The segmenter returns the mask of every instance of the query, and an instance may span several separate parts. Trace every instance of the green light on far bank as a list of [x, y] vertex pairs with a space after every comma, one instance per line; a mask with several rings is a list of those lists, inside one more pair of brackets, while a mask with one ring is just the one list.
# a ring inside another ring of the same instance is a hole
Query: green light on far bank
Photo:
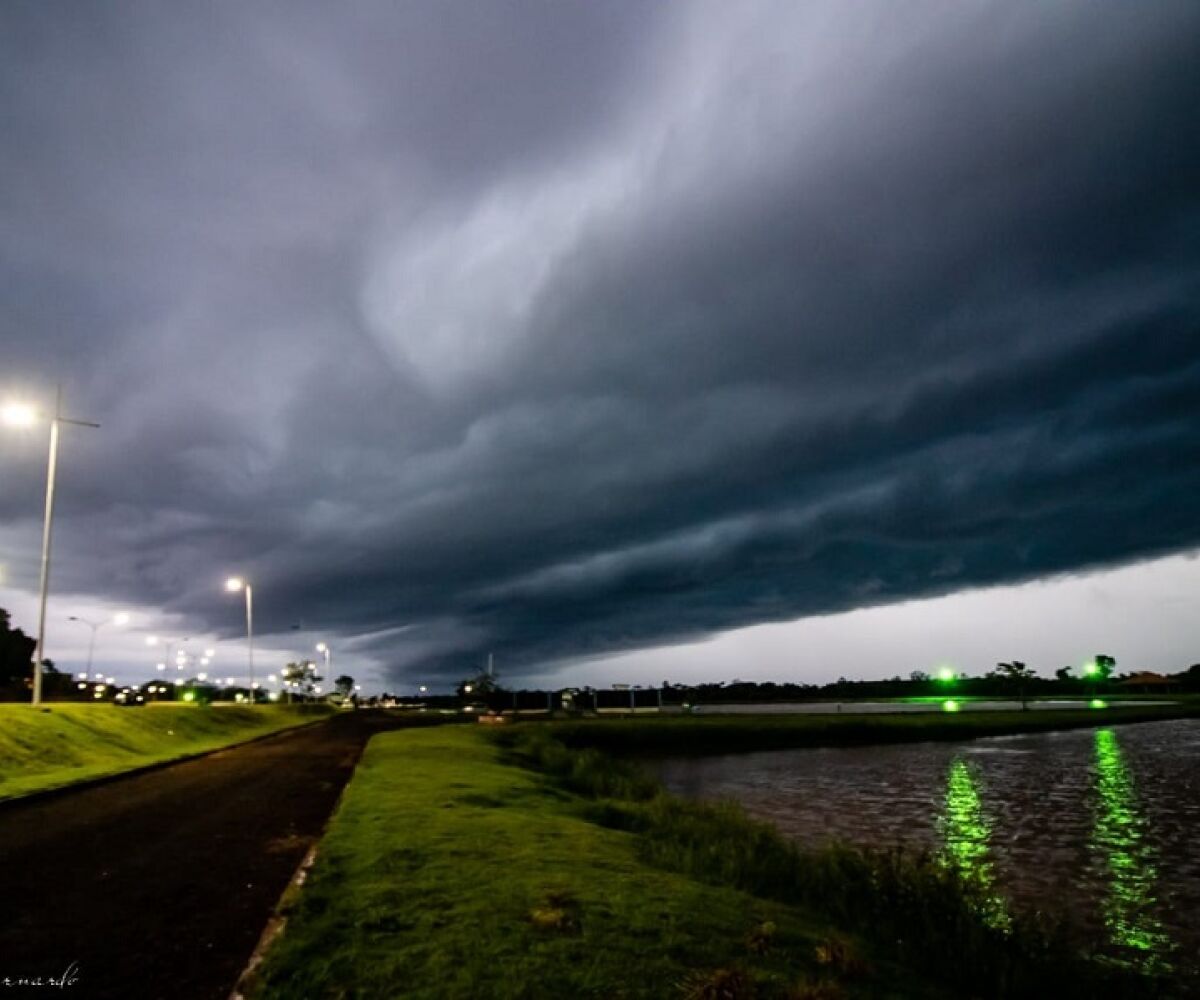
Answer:
[[943, 701], [942, 710], [946, 712], [958, 712], [960, 709], [959, 703], [954, 699]]
[[1085, 664], [1082, 671], [1085, 676], [1095, 676], [1098, 672], [1098, 665], [1094, 662], [1090, 662]]
[[193, 691], [188, 691], [183, 694], [183, 700], [189, 702], [193, 701], [195, 696]]
[[944, 667], [939, 669], [936, 676], [938, 680], [943, 683], [953, 683], [956, 679], [956, 675], [954, 670], [948, 667]]
[[1098, 698], [1093, 698], [1089, 703], [1089, 707], [1095, 709], [1102, 709], [1108, 707], [1108, 702]]

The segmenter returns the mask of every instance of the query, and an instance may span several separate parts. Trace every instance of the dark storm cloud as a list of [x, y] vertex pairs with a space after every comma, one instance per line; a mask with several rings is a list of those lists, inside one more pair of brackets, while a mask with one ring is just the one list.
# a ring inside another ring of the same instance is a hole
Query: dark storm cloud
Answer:
[[[0, 237], [6, 379], [65, 377], [76, 405], [106, 427], [68, 445], [59, 587], [157, 604], [210, 623], [229, 617], [214, 584], [229, 569], [255, 578], [268, 631], [300, 620], [340, 631], [395, 672], [460, 672], [487, 650], [526, 676], [563, 659], [704, 635], [712, 631], [1131, 560], [1200, 543], [1200, 433], [1193, 403], [1200, 388], [1200, 150], [1193, 119], [1200, 88], [1200, 13], [1189, 3], [1131, 9], [977, 3], [892, 10], [890, 6], [632, 4], [309, 7], [256, 5], [194, 7], [9, 5], [4, 9]], [[36, 510], [39, 468], [8, 455], [0, 513], [9, 523]]]

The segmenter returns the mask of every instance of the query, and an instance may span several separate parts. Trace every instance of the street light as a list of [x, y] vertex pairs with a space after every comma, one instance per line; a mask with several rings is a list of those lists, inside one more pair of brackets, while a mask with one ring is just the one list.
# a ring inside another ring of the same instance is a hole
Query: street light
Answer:
[[[165, 645], [166, 651], [164, 660], [156, 663], [156, 670], [165, 671], [168, 663], [172, 660], [171, 653], [172, 649], [189, 641], [191, 637], [170, 638], [166, 637], [161, 638], [155, 634], [146, 637], [145, 642], [147, 646], [156, 646], [161, 642]], [[182, 656], [186, 658], [186, 653], [181, 649], [177, 649], [175, 657], [176, 669], [183, 669], [179, 659]]]
[[331, 680], [331, 661], [332, 655], [331, 650], [327, 643], [323, 642], [318, 642], [315, 647], [317, 651], [323, 654], [325, 667], [325, 676], [326, 680]]
[[[97, 423], [66, 418], [62, 416], [62, 390], [58, 387], [54, 414], [49, 420], [50, 428], [40, 581], [40, 602], [37, 640], [34, 659], [32, 703], [37, 706], [41, 701], [42, 677], [42, 663], [45, 658], [45, 635], [55, 488], [59, 430], [60, 424], [98, 428]], [[37, 409], [26, 403], [10, 402], [0, 408], [0, 418], [6, 425], [17, 428], [30, 428], [38, 422], [40, 415]]]
[[89, 627], [91, 631], [88, 650], [87, 665], [87, 670], [90, 674], [92, 668], [96, 635], [98, 630], [108, 624], [123, 625], [128, 623], [130, 616], [126, 613], [122, 612], [115, 615], [110, 619], [104, 621], [96, 622], [77, 616], [70, 616], [67, 620], [81, 623]]
[[[225, 587], [227, 592], [234, 593], [244, 590], [245, 594], [248, 652], [249, 678], [252, 693], [255, 688], [254, 678], [252, 607], [252, 588], [249, 583], [238, 577], [231, 577], [226, 580]], [[252, 694], [252, 704], [254, 699]]]

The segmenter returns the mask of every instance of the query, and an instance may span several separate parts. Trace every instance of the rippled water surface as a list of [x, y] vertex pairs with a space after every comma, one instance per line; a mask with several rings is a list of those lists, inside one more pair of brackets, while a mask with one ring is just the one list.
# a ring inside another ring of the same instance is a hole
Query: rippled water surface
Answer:
[[835, 838], [870, 847], [901, 846], [928, 851], [994, 890], [1000, 905], [1065, 913], [1104, 949], [1144, 964], [1192, 965], [1200, 943], [1200, 721], [1186, 720], [1066, 732], [989, 738], [969, 742], [786, 751], [658, 761], [650, 766], [673, 792], [694, 797], [736, 799], [754, 816], [768, 820], [805, 845], [818, 846]]

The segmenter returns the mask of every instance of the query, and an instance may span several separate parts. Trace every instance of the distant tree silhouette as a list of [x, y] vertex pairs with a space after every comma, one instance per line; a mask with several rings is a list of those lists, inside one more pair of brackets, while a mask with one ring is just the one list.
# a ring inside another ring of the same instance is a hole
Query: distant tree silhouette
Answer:
[[459, 697], [485, 697], [496, 692], [499, 688], [495, 676], [485, 671], [480, 672], [467, 678], [460, 682], [456, 689]]
[[1055, 671], [1056, 678], [1060, 681], [1069, 681], [1074, 679], [1072, 675], [1072, 666], [1064, 666]]
[[1027, 710], [1026, 689], [1026, 684], [1035, 677], [1034, 671], [1021, 661], [1015, 661], [998, 663], [993, 675], [1001, 677], [1016, 688], [1017, 695], [1021, 702], [1022, 710]]
[[282, 678], [292, 691], [305, 696], [315, 694], [315, 684], [323, 679], [316, 671], [316, 664], [311, 661], [301, 661], [299, 662], [289, 662], [281, 671]]
[[29, 678], [32, 672], [34, 654], [36, 649], [36, 639], [27, 635], [19, 628], [12, 629], [10, 615], [7, 610], [0, 608], [0, 684], [10, 685], [16, 682], [22, 682]]

